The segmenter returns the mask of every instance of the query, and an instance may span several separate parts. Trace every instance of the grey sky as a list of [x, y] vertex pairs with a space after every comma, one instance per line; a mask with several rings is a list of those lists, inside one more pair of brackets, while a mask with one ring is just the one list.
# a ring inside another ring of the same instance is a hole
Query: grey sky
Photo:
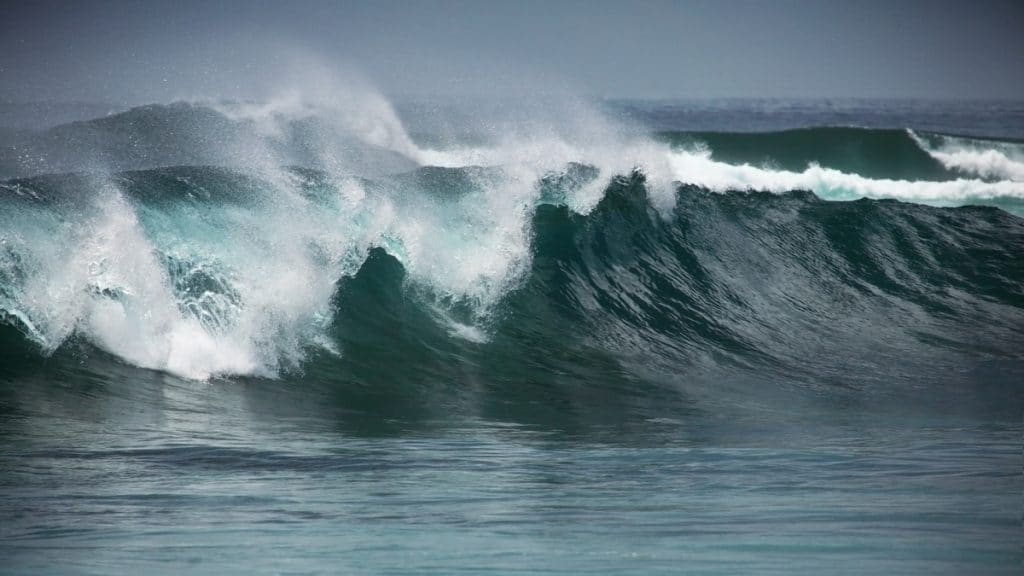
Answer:
[[684, 1], [610, 2], [603, 1], [301, 2], [7, 2], [0, 17], [0, 99], [101, 100], [131, 103], [195, 97], [257, 97], [289, 73], [301, 76], [310, 61], [319, 62], [310, 74], [323, 67], [356, 69], [391, 95], [522, 95], [549, 89], [602, 97], [680, 98], [729, 97], [865, 97], [1024, 98], [1024, 1]]

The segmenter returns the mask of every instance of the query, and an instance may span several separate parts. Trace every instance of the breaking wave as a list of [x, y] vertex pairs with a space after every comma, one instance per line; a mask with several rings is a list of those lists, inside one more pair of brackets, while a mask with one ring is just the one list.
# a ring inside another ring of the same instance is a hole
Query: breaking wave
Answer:
[[24, 136], [4, 148], [0, 197], [0, 320], [9, 368], [80, 345], [132, 364], [193, 379], [342, 372], [353, 378], [454, 378], [476, 370], [498, 379], [599, 378], [591, 369], [667, 374], [734, 367], [838, 379], [853, 365], [900, 354], [906, 367], [932, 370], [951, 354], [1020, 358], [1024, 346], [1024, 220], [1002, 210], [1024, 213], [1019, 144], [894, 130], [831, 128], [764, 134], [637, 134], [582, 110], [572, 123], [531, 131], [494, 129], [475, 138], [424, 144], [411, 137], [385, 99], [370, 95], [344, 107], [290, 97], [267, 104], [239, 103], [153, 105]]

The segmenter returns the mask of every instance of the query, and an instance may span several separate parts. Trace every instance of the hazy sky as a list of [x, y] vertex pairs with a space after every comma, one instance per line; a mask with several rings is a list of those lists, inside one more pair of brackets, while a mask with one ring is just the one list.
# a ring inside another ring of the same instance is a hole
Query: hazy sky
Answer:
[[867, 97], [1024, 98], [1024, 1], [772, 0], [750, 1], [550, 1], [199, 2], [24, 2], [4, 0], [0, 21], [0, 99], [97, 100], [132, 103], [198, 97], [257, 97], [287, 76], [316, 75], [335, 67], [356, 70], [392, 95], [522, 95], [545, 90], [567, 90], [588, 96], [659, 98], [750, 97]]

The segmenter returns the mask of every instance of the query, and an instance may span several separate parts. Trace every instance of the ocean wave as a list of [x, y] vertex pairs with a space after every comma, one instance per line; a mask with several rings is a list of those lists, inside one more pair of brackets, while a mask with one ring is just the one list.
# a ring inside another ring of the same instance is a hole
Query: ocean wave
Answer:
[[921, 148], [949, 169], [990, 179], [1010, 180], [1016, 182], [1024, 182], [1024, 144], [1019, 143], [933, 134], [921, 136], [908, 129], [908, 133]]
[[812, 191], [824, 198], [835, 200], [852, 200], [860, 198], [887, 198], [930, 203], [947, 206], [973, 202], [1002, 199], [1013, 205], [1024, 198], [1024, 184], [1013, 181], [992, 181], [959, 178], [952, 180], [935, 181], [919, 180], [914, 181], [870, 178], [813, 164], [801, 171], [778, 170], [744, 164], [738, 165], [715, 161], [708, 150], [684, 151], [670, 155], [670, 163], [675, 179], [720, 191], [751, 189], [780, 192], [800, 189]]
[[[236, 375], [276, 376], [311, 369], [310, 358], [342, 370], [450, 373], [466, 362], [562, 370], [558, 348], [570, 345], [605, 362], [636, 362], [668, 372], [684, 366], [780, 366], [834, 376], [835, 358], [846, 350], [924, 350], [1017, 357], [1024, 334], [1024, 221], [997, 209], [943, 209], [884, 201], [828, 202], [808, 193], [716, 192], [693, 184], [676, 186], [670, 210], [653, 199], [663, 192], [640, 171], [604, 180], [600, 201], [583, 214], [562, 201], [596, 177], [596, 169], [573, 164], [534, 183], [498, 169], [424, 169], [382, 180], [339, 179], [321, 171], [294, 170], [289, 194], [268, 182], [223, 169], [186, 167], [126, 173], [110, 178], [65, 176], [8, 183], [7, 188], [32, 192], [5, 196], [0, 274], [3, 318], [48, 354], [75, 338], [130, 363], [194, 379]], [[410, 366], [384, 366], [390, 356]]]
[[955, 178], [956, 175], [919, 145], [908, 131], [900, 129], [872, 129], [852, 127], [818, 127], [786, 130], [774, 132], [675, 132], [663, 133], [659, 136], [677, 148], [693, 149], [697, 147], [705, 149], [714, 161], [735, 165], [750, 165], [776, 170], [800, 172], [812, 165], [816, 165], [872, 179], [937, 181]]
[[[327, 91], [314, 98], [299, 93], [263, 103], [184, 103], [144, 106], [111, 116], [51, 128], [13, 146], [30, 155], [2, 155], [4, 169], [37, 174], [0, 181], [0, 308], [5, 326], [12, 326], [44, 356], [79, 341], [131, 364], [195, 379], [240, 375], [275, 377], [308, 369], [314, 357], [332, 365], [388, 355], [388, 337], [409, 336], [395, 353], [434, 359], [450, 353], [462, 366], [473, 349], [515, 349], [502, 365], [552, 361], [536, 342], [575, 341], [589, 358], [643, 358], [650, 366], [783, 363], [799, 369], [795, 351], [813, 347], [823, 320], [847, 330], [828, 354], [853, 346], [870, 349], [862, 325], [836, 316], [836, 309], [894, 326], [890, 339], [908, 346], [949, 341], [970, 351], [980, 342], [998, 354], [1013, 354], [1020, 337], [1021, 219], [997, 210], [947, 210], [877, 201], [838, 203], [833, 200], [894, 199], [945, 206], [987, 204], [1024, 214], [1024, 184], [1006, 175], [965, 178], [928, 143], [955, 140], [897, 130], [826, 128], [766, 134], [641, 134], [580, 108], [553, 125], [496, 126], [480, 139], [419, 143], [409, 135], [388, 101], [371, 93]], [[349, 304], [385, 295], [394, 309], [366, 314]], [[976, 326], [967, 340], [949, 329], [967, 324]], [[363, 339], [388, 318], [372, 346]], [[380, 295], [362, 294], [360, 277]], [[795, 340], [780, 337], [779, 331], [805, 335]]]

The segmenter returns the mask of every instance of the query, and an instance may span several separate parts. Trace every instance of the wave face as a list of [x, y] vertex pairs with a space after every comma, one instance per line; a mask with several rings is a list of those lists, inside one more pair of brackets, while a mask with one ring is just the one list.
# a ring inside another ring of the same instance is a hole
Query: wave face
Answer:
[[1024, 185], [1019, 178], [1020, 143], [897, 130], [822, 128], [755, 134], [698, 132], [639, 135], [595, 123], [530, 135], [491, 135], [432, 147], [417, 143], [386, 104], [372, 99], [355, 113], [337, 114], [302, 105], [155, 105], [20, 137], [34, 163], [5, 154], [3, 167], [16, 176], [0, 183], [0, 321], [5, 372], [44, 362], [101, 362], [105, 358], [190, 379], [247, 376], [344, 383], [353, 403], [383, 395], [381, 406], [422, 404], [436, 387], [467, 381], [477, 390], [461, 401], [503, 410], [551, 395], [594, 416], [621, 408], [624, 396], [656, 412], [668, 388], [695, 396], [723, 394], [716, 383], [782, 380], [801, 386], [909, 389], [923, 378], [939, 387], [971, 380], [962, 367], [1021, 362], [1024, 352], [1024, 219]]
[[921, 180], [938, 181], [955, 178], [954, 167], [946, 165], [924, 146], [924, 142], [908, 131], [900, 129], [875, 129], [828, 127], [796, 129], [774, 132], [747, 133], [699, 132], [671, 132], [665, 134], [666, 139], [675, 144], [684, 146], [705, 145], [714, 160], [734, 165], [747, 164], [772, 167], [798, 173], [813, 163], [850, 174], [857, 174], [871, 178], [913, 181]]
[[950, 170], [994, 180], [1010, 180], [1016, 182], [1024, 182], [1024, 144], [1016, 141], [1001, 141], [983, 140], [938, 134], [924, 134], [920, 136], [912, 132], [908, 132], [916, 144]]

